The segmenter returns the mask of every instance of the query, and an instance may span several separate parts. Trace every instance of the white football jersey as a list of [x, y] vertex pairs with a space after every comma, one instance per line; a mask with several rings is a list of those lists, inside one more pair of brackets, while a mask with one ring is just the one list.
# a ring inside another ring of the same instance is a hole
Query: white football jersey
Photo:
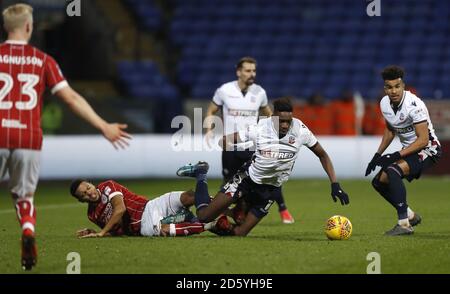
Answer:
[[255, 183], [262, 184], [267, 184], [279, 187], [288, 180], [299, 152], [301, 146], [313, 147], [318, 142], [316, 138], [313, 134], [300, 120], [293, 118], [291, 126], [287, 134], [281, 139], [279, 139], [278, 131], [275, 126], [271, 118], [260, 119], [259, 124], [250, 126], [245, 130], [240, 131], [239, 134], [241, 141], [253, 141], [255, 148], [255, 161], [249, 166], [249, 173], [250, 177]]
[[428, 122], [429, 140], [428, 147], [435, 146], [436, 144], [440, 144], [434, 130], [426, 105], [422, 100], [412, 93], [408, 91], [404, 91], [402, 100], [396, 112], [395, 113], [391, 103], [389, 97], [385, 96], [380, 102], [381, 111], [389, 127], [399, 138], [403, 148], [405, 148], [412, 144], [417, 138], [415, 131], [414, 125], [423, 122]]
[[268, 99], [265, 91], [261, 86], [254, 84], [249, 87], [245, 97], [242, 93], [237, 81], [226, 83], [216, 90], [213, 100], [215, 104], [222, 107], [224, 126], [224, 135], [226, 135], [237, 132], [257, 123], [259, 115], [259, 109], [268, 105]]

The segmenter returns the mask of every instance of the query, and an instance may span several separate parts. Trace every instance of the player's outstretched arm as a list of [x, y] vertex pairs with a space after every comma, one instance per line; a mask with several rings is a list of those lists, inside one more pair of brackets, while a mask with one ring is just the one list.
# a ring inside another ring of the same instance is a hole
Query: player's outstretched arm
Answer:
[[[81, 239], [86, 238], [90, 238], [97, 237], [97, 232], [95, 230], [86, 228], [77, 231], [76, 236]], [[110, 236], [112, 235], [108, 233], [103, 237]]]
[[272, 116], [273, 113], [272, 112], [271, 107], [270, 109], [269, 105], [267, 105], [265, 106], [260, 108], [260, 114], [263, 116], [268, 117]]
[[116, 149], [119, 147], [122, 149], [129, 145], [128, 141], [133, 137], [123, 130], [127, 128], [127, 124], [108, 123], [99, 116], [84, 98], [75, 91], [70, 86], [66, 86], [55, 94], [64, 102], [68, 105], [73, 112], [97, 129], [101, 131], [105, 138], [111, 142]]
[[337, 182], [335, 171], [331, 160], [329, 156], [325, 150], [323, 148], [319, 142], [309, 149], [319, 158], [319, 159], [321, 163], [324, 170], [327, 174], [331, 183], [333, 183]]
[[323, 168], [327, 174], [331, 183], [331, 195], [334, 202], [336, 202], [338, 198], [343, 206], [349, 204], [349, 198], [347, 194], [340, 186], [337, 180], [334, 168], [331, 160], [327, 153], [320, 144], [318, 141], [314, 146], [309, 149], [319, 158]]
[[219, 106], [212, 102], [208, 106], [205, 118], [205, 122], [206, 132], [208, 133], [212, 130], [212, 126], [213, 122], [212, 118], [219, 110], [220, 109]]
[[[382, 140], [376, 153], [382, 155], [383, 153], [389, 146], [392, 142], [395, 136], [394, 132], [387, 126], [384, 131], [383, 135]], [[387, 122], [386, 123], [387, 125]]]
[[429, 141], [428, 126], [426, 121], [419, 123], [414, 125], [417, 138], [411, 145], [399, 151], [390, 154], [386, 154], [380, 157], [375, 161], [375, 165], [381, 166], [384, 171], [387, 167], [391, 164], [399, 160], [404, 157], [417, 152], [421, 150], [426, 147]]
[[96, 232], [95, 230], [87, 228], [83, 228], [85, 229], [81, 229], [76, 232], [76, 236], [79, 238], [81, 238], [90, 234], [95, 234]]
[[126, 207], [122, 196], [116, 195], [110, 200], [112, 205], [113, 212], [111, 218], [101, 231], [97, 233], [92, 233], [82, 236], [81, 238], [105, 237], [111, 235], [110, 232], [114, 227], [122, 222], [122, 218], [126, 211]]

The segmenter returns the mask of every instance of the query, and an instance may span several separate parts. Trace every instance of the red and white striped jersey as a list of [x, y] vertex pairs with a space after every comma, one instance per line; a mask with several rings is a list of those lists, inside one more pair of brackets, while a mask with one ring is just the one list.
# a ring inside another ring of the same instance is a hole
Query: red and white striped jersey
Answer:
[[126, 207], [126, 212], [123, 216], [121, 225], [118, 225], [109, 232], [115, 235], [140, 235], [141, 225], [141, 219], [146, 205], [149, 200], [142, 196], [136, 194], [130, 191], [125, 187], [111, 180], [100, 183], [97, 188], [101, 195], [99, 202], [93, 203], [89, 203], [88, 210], [88, 219], [102, 228], [106, 225], [111, 218], [113, 212], [113, 208], [111, 203], [111, 199], [116, 196], [123, 197], [123, 200]]
[[15, 149], [27, 149], [40, 150], [42, 145], [41, 113], [43, 104], [42, 97], [46, 88], [51, 89], [52, 95], [68, 85], [56, 61], [50, 56], [25, 42], [19, 41], [7, 41], [0, 45], [0, 148]]

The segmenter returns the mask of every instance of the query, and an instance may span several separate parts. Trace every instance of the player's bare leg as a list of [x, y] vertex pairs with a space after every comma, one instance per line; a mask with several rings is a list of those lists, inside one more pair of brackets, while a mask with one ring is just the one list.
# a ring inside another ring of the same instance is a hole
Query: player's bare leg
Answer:
[[204, 205], [197, 208], [197, 216], [201, 222], [209, 222], [215, 219], [227, 210], [227, 208], [235, 201], [225, 193], [219, 192], [212, 200], [207, 206]]
[[233, 228], [233, 235], [238, 236], [246, 236], [261, 220], [262, 219], [257, 217], [251, 212], [252, 211], [248, 212], [242, 224], [238, 225]]

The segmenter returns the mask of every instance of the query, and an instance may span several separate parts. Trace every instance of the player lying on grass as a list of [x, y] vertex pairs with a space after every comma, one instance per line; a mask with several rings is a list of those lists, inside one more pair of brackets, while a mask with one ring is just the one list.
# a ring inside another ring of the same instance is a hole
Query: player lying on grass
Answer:
[[[243, 197], [248, 205], [246, 215], [242, 222], [235, 226], [229, 226], [229, 235], [245, 236], [252, 230], [267, 213], [274, 200], [272, 192], [288, 180], [301, 146], [305, 145], [318, 157], [324, 170], [327, 174], [331, 183], [331, 196], [335, 202], [339, 199], [342, 205], [348, 205], [349, 197], [340, 186], [337, 180], [331, 159], [310, 130], [299, 120], [292, 117], [292, 106], [289, 98], [281, 98], [274, 101], [274, 116], [259, 120], [258, 124], [236, 133], [224, 136], [222, 146], [229, 146], [240, 142], [253, 141], [256, 147], [255, 159], [247, 164], [236, 173], [232, 180], [225, 184], [212, 201], [210, 200], [206, 178], [209, 167], [206, 162], [200, 162], [194, 166], [186, 165], [180, 168], [176, 173], [180, 176], [196, 177], [197, 182], [195, 196], [195, 204], [199, 221], [208, 222], [213, 220], [226, 211], [229, 206]], [[224, 218], [220, 218], [216, 225], [222, 224]]]
[[188, 209], [194, 204], [194, 191], [174, 192], [169, 192], [152, 200], [136, 194], [114, 181], [110, 180], [103, 182], [96, 186], [87, 180], [77, 179], [72, 182], [70, 192], [79, 202], [88, 203], [88, 216], [89, 220], [97, 225], [101, 228], [100, 232], [90, 229], [82, 229], [77, 232], [77, 237], [84, 238], [125, 235], [136, 236], [185, 236], [194, 234], [198, 234], [215, 226], [215, 222], [207, 224], [200, 223]]

